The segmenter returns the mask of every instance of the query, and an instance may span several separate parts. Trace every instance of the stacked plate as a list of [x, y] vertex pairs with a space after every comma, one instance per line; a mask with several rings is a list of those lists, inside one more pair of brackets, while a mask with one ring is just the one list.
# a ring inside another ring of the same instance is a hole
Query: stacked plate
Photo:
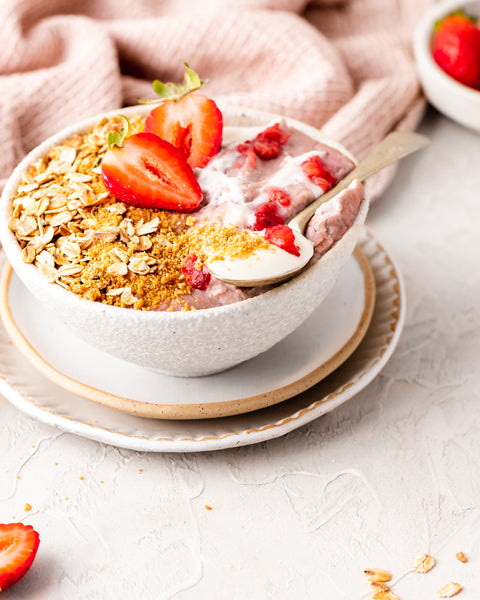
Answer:
[[355, 395], [375, 377], [389, 359], [398, 341], [403, 324], [405, 308], [403, 285], [393, 259], [371, 234], [366, 233], [338, 279], [334, 289], [313, 315], [289, 336], [265, 353], [223, 373], [199, 378], [180, 378], [163, 375], [123, 361], [91, 347], [76, 337], [56, 316], [40, 306], [15, 275], [8, 264], [4, 264], [1, 285], [0, 310], [4, 328], [0, 327], [0, 391], [18, 408], [32, 417], [66, 431], [117, 446], [144, 451], [175, 452], [212, 450], [256, 443], [280, 436], [326, 413]]

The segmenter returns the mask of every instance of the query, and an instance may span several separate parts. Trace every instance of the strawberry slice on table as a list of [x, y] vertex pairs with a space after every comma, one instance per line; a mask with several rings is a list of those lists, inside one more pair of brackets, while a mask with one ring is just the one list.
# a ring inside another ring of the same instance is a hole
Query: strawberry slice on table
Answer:
[[0, 592], [5, 590], [23, 577], [30, 567], [36, 555], [39, 544], [39, 534], [29, 525], [24, 525], [21, 523], [12, 523], [8, 524], [0, 524]]
[[168, 142], [151, 133], [140, 133], [131, 135], [123, 141], [127, 132], [126, 127], [118, 134], [119, 138], [114, 135], [109, 141], [109, 148], [102, 161], [102, 175], [105, 186], [116, 198], [130, 205], [146, 208], [154, 208], [190, 212], [198, 209], [202, 200], [203, 193], [193, 172], [181, 152]]
[[463, 11], [456, 11], [436, 23], [432, 46], [432, 55], [436, 63], [449, 75], [464, 85], [480, 90], [480, 28], [476, 25], [475, 18], [467, 16]]
[[223, 115], [213, 100], [202, 95], [190, 93], [201, 87], [205, 82], [200, 80], [197, 74], [186, 64], [186, 72], [183, 84], [164, 84], [156, 80], [153, 85], [154, 89], [164, 101], [161, 105], [151, 111], [145, 121], [145, 131], [152, 133], [169, 142], [182, 152], [191, 168], [204, 168], [213, 156], [217, 154], [221, 147], [223, 128]]

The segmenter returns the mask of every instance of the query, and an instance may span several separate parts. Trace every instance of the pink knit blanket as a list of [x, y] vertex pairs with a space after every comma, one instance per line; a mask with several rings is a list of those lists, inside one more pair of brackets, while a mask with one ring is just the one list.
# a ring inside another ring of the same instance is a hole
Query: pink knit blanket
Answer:
[[[318, 0], [312, 4], [304, 0], [0, 0], [0, 116], [2, 128], [0, 139], [0, 186], [23, 155], [48, 136], [66, 125], [101, 112], [136, 103], [138, 97], [152, 97], [151, 81], [156, 78], [166, 81], [181, 81], [184, 63], [188, 62], [209, 83], [204, 92], [214, 99], [275, 112], [311, 123], [344, 144], [360, 159], [391, 129], [413, 129], [420, 118], [423, 102], [414, 69], [410, 42], [414, 24], [431, 0]], [[386, 169], [373, 182], [373, 195], [379, 195], [394, 171]]]

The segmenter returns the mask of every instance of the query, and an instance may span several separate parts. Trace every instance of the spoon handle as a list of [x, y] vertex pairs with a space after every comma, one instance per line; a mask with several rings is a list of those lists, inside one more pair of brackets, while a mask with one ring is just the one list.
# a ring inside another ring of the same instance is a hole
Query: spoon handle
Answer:
[[397, 131], [389, 134], [372, 150], [366, 158], [362, 161], [351, 171], [333, 188], [308, 205], [294, 217], [290, 221], [288, 225], [302, 234], [308, 222], [320, 205], [326, 202], [343, 190], [355, 179], [362, 181], [399, 159], [408, 155], [430, 144], [430, 140], [424, 136], [411, 132], [401, 132]]

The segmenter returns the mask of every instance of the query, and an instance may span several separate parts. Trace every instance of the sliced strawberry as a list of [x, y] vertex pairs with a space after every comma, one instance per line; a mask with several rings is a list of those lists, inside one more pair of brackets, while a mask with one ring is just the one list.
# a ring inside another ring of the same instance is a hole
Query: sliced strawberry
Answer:
[[0, 592], [5, 590], [23, 577], [30, 567], [35, 557], [39, 544], [39, 534], [29, 525], [24, 525], [20, 523], [12, 523], [8, 524], [0, 524]]
[[301, 166], [303, 173], [316, 185], [322, 188], [324, 192], [325, 192], [332, 187], [338, 182], [338, 179], [331, 175], [331, 173], [326, 169], [319, 156], [312, 156], [303, 162]]
[[279, 155], [282, 147], [287, 141], [292, 136], [281, 129], [279, 123], [275, 124], [267, 128], [256, 136], [254, 140], [247, 141], [237, 146], [237, 151], [246, 156], [249, 166], [255, 167], [255, 155], [264, 160], [276, 159]]
[[277, 225], [267, 229], [265, 233], [265, 239], [280, 248], [296, 256], [300, 256], [300, 252], [298, 246], [295, 245], [295, 237], [291, 228], [285, 225]]
[[284, 218], [279, 213], [279, 205], [275, 202], [269, 201], [258, 206], [253, 213], [252, 221], [249, 225], [248, 228], [254, 231], [259, 231], [277, 225], [284, 225]]
[[436, 24], [432, 48], [432, 55], [437, 64], [449, 75], [464, 85], [480, 90], [480, 31], [473, 18], [469, 17], [462, 11], [457, 11]]
[[126, 138], [123, 147], [112, 146], [105, 155], [102, 162], [102, 176], [106, 187], [115, 197], [133, 206], [174, 210], [182, 212], [190, 212], [199, 208], [203, 194], [191, 167], [187, 163], [183, 155], [170, 143], [151, 133], [139, 133]]
[[199, 94], [189, 94], [177, 100], [169, 100], [152, 110], [145, 120], [145, 131], [155, 134], [172, 144], [183, 153], [189, 165], [193, 168], [203, 168], [220, 149], [222, 140], [223, 124], [222, 114], [213, 100]]
[[197, 289], [204, 290], [208, 287], [211, 277], [210, 273], [204, 264], [198, 262], [198, 257], [194, 254], [189, 254], [182, 265], [182, 272], [186, 275], [187, 283], [192, 287]]

